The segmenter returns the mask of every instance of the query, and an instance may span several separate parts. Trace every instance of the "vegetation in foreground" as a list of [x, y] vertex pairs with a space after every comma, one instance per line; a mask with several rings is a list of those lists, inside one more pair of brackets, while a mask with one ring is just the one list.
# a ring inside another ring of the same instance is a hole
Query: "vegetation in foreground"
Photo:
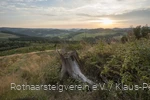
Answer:
[[[0, 58], [0, 100], [19, 100], [23, 99], [32, 100], [71, 100], [69, 99], [76, 100], [84, 100], [82, 99], [91, 100], [145, 100], [149, 100], [150, 91], [148, 89], [140, 90], [123, 91], [121, 90], [116, 91], [115, 89], [111, 91], [106, 90], [88, 91], [64, 91], [61, 93], [57, 91], [11, 91], [10, 88], [10, 83], [23, 84], [27, 83], [30, 84], [57, 84], [59, 81], [60, 65], [60, 61], [59, 57], [55, 51], [48, 52], [43, 52], [32, 54], [28, 54], [9, 56], [4, 57]], [[77, 47], [81, 47], [77, 50], [80, 57], [80, 61], [82, 65], [81, 68], [84, 74], [94, 81], [98, 83], [105, 83], [109, 84], [116, 83], [121, 83], [129, 85], [140, 85], [144, 83], [150, 83], [150, 44], [150, 40], [141, 36], [138, 40], [135, 36], [131, 37], [127, 37], [128, 42], [123, 41], [124, 45], [120, 42], [109, 44], [103, 41], [99, 41], [98, 44], [92, 45], [88, 43], [84, 42], [80, 42]], [[70, 78], [63, 84], [81, 84], [78, 82]], [[77, 48], [71, 45], [68, 47], [71, 49]]]

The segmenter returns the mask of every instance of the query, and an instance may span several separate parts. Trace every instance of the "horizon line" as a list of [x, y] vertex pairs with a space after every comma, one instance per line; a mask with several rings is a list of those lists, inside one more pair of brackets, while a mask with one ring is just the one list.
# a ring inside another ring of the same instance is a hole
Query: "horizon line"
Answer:
[[100, 27], [96, 28], [57, 28], [45, 27], [29, 27], [31, 28], [27, 27], [0, 27], [1, 28], [14, 28], [27, 29], [60, 29], [64, 30], [65, 29], [65, 30], [74, 29], [116, 29], [114, 28], [118, 29], [116, 28], [121, 29], [130, 28], [132, 27], [120, 27], [108, 28], [104, 28]]

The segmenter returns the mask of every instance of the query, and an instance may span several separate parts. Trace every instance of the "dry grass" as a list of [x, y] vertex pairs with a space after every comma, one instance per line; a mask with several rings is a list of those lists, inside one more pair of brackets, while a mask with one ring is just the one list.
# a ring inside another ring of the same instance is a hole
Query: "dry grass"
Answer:
[[[10, 84], [14, 82], [14, 83], [18, 84], [22, 84], [28, 82], [30, 84], [35, 84], [46, 83], [44, 77], [50, 75], [47, 75], [49, 70], [53, 71], [56, 69], [53, 69], [53, 65], [57, 63], [56, 57], [56, 53], [53, 51], [47, 52], [47, 51], [45, 52], [33, 53], [29, 54], [25, 54], [9, 56], [4, 57], [0, 58], [0, 96], [2, 96], [4, 94], [10, 93]], [[13, 96], [12, 94], [11, 96]]]
[[6, 93], [5, 92], [10, 90], [10, 83], [15, 83], [13, 82], [18, 83], [19, 81], [17, 75], [18, 74], [11, 74], [13, 75], [5, 76], [1, 77], [0, 82], [0, 94]]

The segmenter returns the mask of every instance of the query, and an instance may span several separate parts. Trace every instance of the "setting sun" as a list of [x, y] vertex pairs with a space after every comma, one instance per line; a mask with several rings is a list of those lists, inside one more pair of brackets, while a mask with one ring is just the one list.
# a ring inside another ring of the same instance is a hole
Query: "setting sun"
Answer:
[[113, 23], [114, 22], [110, 19], [107, 18], [103, 19], [100, 21], [104, 24], [109, 25]]

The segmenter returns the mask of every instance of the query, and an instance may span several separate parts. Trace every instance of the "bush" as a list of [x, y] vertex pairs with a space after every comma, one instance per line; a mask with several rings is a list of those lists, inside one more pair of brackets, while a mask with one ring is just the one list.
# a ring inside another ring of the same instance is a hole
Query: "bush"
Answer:
[[[81, 60], [84, 67], [82, 68], [86, 74], [87, 75], [92, 77], [90, 78], [99, 83], [104, 82], [108, 82], [105, 84], [109, 84], [111, 81], [113, 84], [117, 83], [121, 83], [129, 85], [135, 85], [133, 84], [141, 85], [144, 83], [150, 83], [150, 78], [149, 80], [150, 74], [150, 60], [149, 62], [150, 56], [150, 40], [145, 39], [141, 39], [132, 42], [128, 42], [125, 44], [121, 44], [119, 43], [111, 45], [108, 45], [102, 42], [100, 42], [92, 52], [88, 52], [86, 56], [84, 56]], [[111, 97], [110, 93], [111, 94], [117, 95], [114, 97], [119, 99], [118, 100], [123, 99], [121, 98], [128, 99], [135, 99], [140, 98], [140, 100], [147, 100], [149, 96], [150, 92], [148, 90], [128, 91], [118, 91], [114, 90], [110, 92], [108, 90], [105, 94], [105, 96]]]
[[149, 27], [147, 26], [149, 25], [146, 25], [142, 27], [141, 26], [137, 26], [137, 27], [133, 29], [134, 34], [138, 40], [139, 39], [142, 37], [145, 38], [148, 38], [148, 34], [150, 31]]
[[[133, 84], [141, 85], [144, 83], [150, 83], [150, 78], [149, 80], [150, 74], [150, 60], [149, 62], [150, 56], [150, 41], [148, 40], [143, 39], [139, 41], [138, 40], [133, 42], [129, 42], [123, 45], [118, 45], [114, 53], [111, 58], [107, 62], [104, 66], [104, 70], [101, 73], [102, 75], [106, 77], [106, 79], [111, 80], [115, 83], [121, 83], [129, 85], [135, 85]], [[148, 90], [140, 91], [140, 90], [138, 91], [134, 91], [130, 92], [130, 91], [123, 92], [121, 93], [125, 95], [125, 97], [130, 97], [128, 98], [132, 99], [132, 95], [136, 97], [135, 98], [139, 98], [142, 100], [147, 100], [147, 98], [150, 92], [146, 91]], [[143, 96], [141, 97], [137, 97], [139, 95], [138, 94]], [[123, 93], [126, 93], [130, 95], [126, 95]]]

